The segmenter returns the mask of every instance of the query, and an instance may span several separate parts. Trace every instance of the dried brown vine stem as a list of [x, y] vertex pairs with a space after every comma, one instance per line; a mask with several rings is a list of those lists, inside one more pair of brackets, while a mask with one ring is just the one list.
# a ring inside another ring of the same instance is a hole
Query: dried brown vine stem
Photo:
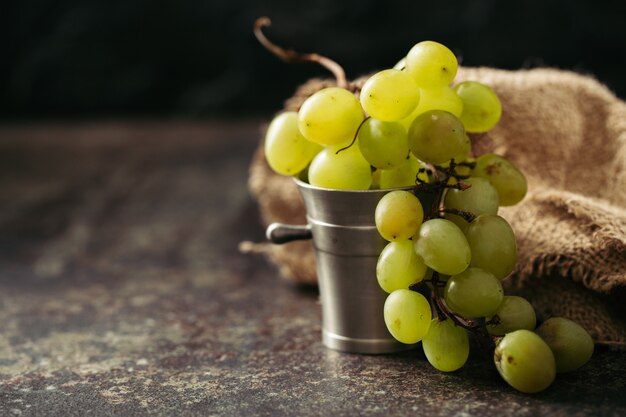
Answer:
[[254, 33], [258, 41], [267, 49], [275, 55], [287, 63], [308, 62], [314, 62], [320, 64], [331, 72], [334, 76], [339, 87], [349, 89], [349, 84], [346, 77], [345, 72], [341, 66], [336, 62], [327, 57], [314, 53], [301, 53], [291, 49], [285, 49], [277, 45], [268, 39], [263, 32], [263, 28], [271, 25], [271, 21], [268, 17], [264, 16], [259, 18], [255, 21], [254, 28]]

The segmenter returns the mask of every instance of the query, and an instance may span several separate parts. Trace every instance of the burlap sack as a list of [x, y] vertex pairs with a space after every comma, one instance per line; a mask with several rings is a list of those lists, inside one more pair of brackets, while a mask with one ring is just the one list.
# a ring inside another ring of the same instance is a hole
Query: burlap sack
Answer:
[[[503, 108], [502, 120], [489, 133], [472, 136], [474, 153], [495, 152], [514, 162], [527, 176], [530, 190], [523, 202], [513, 207], [501, 208], [499, 214], [506, 218], [515, 230], [519, 247], [517, 270], [504, 281], [506, 294], [518, 294], [530, 299], [540, 317], [565, 316], [577, 321], [589, 331], [597, 343], [626, 349], [626, 104], [593, 79], [573, 73], [549, 69], [506, 71], [487, 68], [460, 68], [455, 81], [476, 80], [491, 86], [501, 99]], [[292, 179], [275, 175], [265, 163], [260, 146], [250, 170], [250, 189], [259, 202], [263, 222], [267, 224], [276, 221], [298, 224], [305, 224], [304, 208]], [[310, 242], [297, 242], [282, 246], [260, 245], [255, 248], [266, 253], [278, 265], [283, 276], [294, 281], [312, 284], [316, 282], [314, 253]], [[286, 104], [287, 109], [297, 110], [305, 98], [322, 87], [332, 85], [331, 80], [312, 80], [301, 87]]]

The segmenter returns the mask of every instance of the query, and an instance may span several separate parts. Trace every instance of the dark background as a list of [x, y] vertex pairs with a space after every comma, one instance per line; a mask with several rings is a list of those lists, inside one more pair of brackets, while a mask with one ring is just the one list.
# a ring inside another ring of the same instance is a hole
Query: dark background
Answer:
[[452, 49], [466, 66], [490, 66], [512, 69], [546, 66], [556, 67], [593, 75], [622, 97], [626, 99], [626, 6], [624, 1], [539, 1], [472, 1], [324, 0], [308, 2], [277, 0], [272, 1], [204, 0], [4, 0], [0, 9], [0, 116], [1, 120], [185, 117], [207, 118], [245, 116], [266, 116], [277, 110], [298, 84], [313, 76], [326, 75], [325, 71], [312, 64], [287, 65], [271, 55], [258, 44], [251, 33], [255, 17], [267, 14], [275, 23], [266, 32], [277, 43], [306, 52], [315, 51], [337, 59], [352, 78], [370, 71], [392, 66], [418, 41], [428, 39], [440, 41]]

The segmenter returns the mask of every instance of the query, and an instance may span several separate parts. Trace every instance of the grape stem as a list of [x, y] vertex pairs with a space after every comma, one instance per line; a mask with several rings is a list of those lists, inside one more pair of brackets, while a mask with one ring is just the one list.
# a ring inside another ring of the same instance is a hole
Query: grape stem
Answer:
[[343, 151], [348, 149], [353, 146], [356, 141], [361, 128], [364, 124], [370, 117], [371, 116], [366, 116], [363, 120], [358, 127], [355, 133], [351, 142], [346, 146], [337, 150], [334, 154], [338, 154]]
[[[420, 168], [419, 173], [428, 172], [433, 177], [433, 182], [429, 183], [422, 180], [416, 176], [416, 184], [413, 189], [416, 194], [423, 191], [436, 193], [428, 218], [439, 218], [448, 213], [460, 216], [470, 223], [477, 217], [473, 213], [451, 208], [444, 208], [443, 203], [446, 189], [450, 188], [464, 191], [472, 186], [460, 181], [468, 176], [459, 175], [455, 169], [459, 166], [473, 167], [476, 163], [468, 162], [456, 163], [453, 158], [447, 167], [436, 165], [430, 165], [426, 168]], [[433, 288], [432, 299], [439, 320], [451, 319], [454, 324], [471, 332], [476, 335], [482, 345], [484, 341], [496, 342], [497, 337], [489, 334], [485, 324], [458, 315], [451, 311], [440, 294], [441, 289], [445, 284], [440, 279], [440, 274], [434, 270], [431, 278], [421, 282], [430, 282]], [[454, 184], [448, 183], [450, 178], [454, 178], [458, 181]], [[413, 285], [408, 288], [417, 292], [417, 285]], [[487, 323], [491, 324], [492, 320]]]
[[284, 61], [288, 63], [313, 62], [320, 64], [333, 74], [339, 87], [349, 89], [350, 85], [346, 77], [344, 69], [338, 63], [327, 57], [314, 53], [301, 53], [291, 49], [286, 49], [277, 45], [268, 39], [263, 32], [263, 28], [271, 25], [271, 20], [266, 16], [258, 18], [255, 22], [254, 27], [254, 33], [257, 39], [265, 48]]
[[[473, 221], [475, 217], [473, 213], [459, 211], [453, 212], [452, 209], [445, 209], [443, 206], [443, 200], [446, 189], [456, 189], [462, 191], [469, 189], [472, 185], [461, 182], [464, 179], [469, 178], [469, 176], [461, 175], [457, 173], [456, 168], [460, 166], [474, 167], [476, 163], [470, 162], [466, 162], [456, 163], [454, 159], [451, 159], [449, 164], [446, 168], [439, 165], [428, 165], [427, 168], [420, 168], [416, 177], [416, 184], [413, 189], [415, 194], [419, 192], [427, 192], [436, 193], [432, 206], [427, 219], [438, 218], [442, 217], [447, 212], [461, 216], [469, 222]], [[432, 176], [433, 182], [429, 183], [424, 181], [419, 178], [419, 173], [429, 172]], [[454, 178], [458, 181], [453, 184], [448, 183], [450, 178]]]

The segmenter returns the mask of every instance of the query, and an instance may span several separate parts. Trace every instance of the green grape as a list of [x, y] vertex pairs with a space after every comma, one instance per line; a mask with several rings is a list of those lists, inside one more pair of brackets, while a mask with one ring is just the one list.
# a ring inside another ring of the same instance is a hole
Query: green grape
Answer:
[[413, 248], [413, 242], [409, 240], [391, 242], [384, 248], [380, 255], [377, 263], [376, 272], [379, 285], [385, 292], [390, 293], [399, 289], [408, 289], [410, 285], [419, 282], [424, 278], [427, 268], [423, 261], [415, 252]]
[[471, 250], [472, 256], [471, 265], [477, 267], [481, 268], [494, 274], [497, 278], [502, 279], [509, 275], [515, 267], [517, 259], [517, 247], [515, 235], [511, 227], [505, 219], [497, 215], [489, 214], [482, 214], [475, 219], [468, 227], [465, 234]]
[[375, 212], [375, 223], [380, 234], [383, 238], [389, 241], [402, 240], [406, 240], [412, 237], [420, 227], [424, 215], [422, 206], [418, 198], [410, 192], [401, 190], [396, 190], [385, 194], [378, 203]]
[[447, 305], [451, 310], [460, 315], [467, 318], [492, 316], [497, 310], [502, 302], [503, 298], [503, 289], [499, 280], [491, 273], [475, 267], [470, 267], [464, 271], [451, 277], [446, 284], [444, 291], [444, 298]]
[[408, 134], [409, 146], [413, 154], [422, 161], [433, 164], [438, 164], [446, 162], [457, 155], [462, 154], [466, 154], [470, 149], [470, 143], [466, 135], [462, 124], [459, 119], [449, 112], [438, 110], [432, 110], [418, 116], [411, 125]]
[[556, 372], [555, 359], [548, 345], [536, 334], [528, 330], [523, 329], [506, 334], [497, 344], [494, 354], [494, 360], [497, 370], [506, 382], [518, 390], [525, 393], [535, 393], [543, 390], [550, 386], [555, 378]]
[[[461, 165], [461, 163], [469, 163], [475, 161], [471, 148], [471, 142], [470, 138], [466, 135], [466, 140], [470, 143], [469, 150], [454, 156], [455, 166], [455, 171], [458, 175], [462, 175], [469, 176], [471, 173], [471, 166]], [[444, 168], [449, 168], [451, 164], [451, 160], [439, 165]], [[459, 181], [452, 177], [448, 179], [450, 183], [455, 183]]]
[[448, 220], [436, 218], [427, 221], [422, 224], [416, 237], [415, 246], [416, 253], [423, 258], [427, 266], [440, 273], [447, 275], [455, 275], [465, 270], [470, 265], [471, 254], [469, 246], [463, 233], [455, 224]]
[[592, 338], [582, 326], [571, 320], [559, 317], [554, 317], [547, 320], [539, 326], [536, 332], [548, 345], [554, 355], [556, 363], [556, 371], [560, 373], [570, 372], [579, 368], [589, 361], [593, 353], [594, 347], [594, 343]]
[[324, 188], [350, 190], [366, 190], [370, 188], [372, 182], [372, 178], [370, 165], [360, 152], [357, 146], [353, 146], [338, 153], [336, 152], [343, 146], [340, 145], [332, 147], [327, 147], [317, 154], [310, 164], [308, 172], [309, 183], [315, 186]]
[[381, 169], [377, 169], [372, 172], [372, 183], [370, 187], [370, 189], [381, 189], [382, 187], [380, 186], [381, 174], [382, 170]]
[[441, 371], [446, 372], [454, 371], [462, 367], [467, 361], [469, 354], [469, 339], [466, 330], [456, 326], [450, 318], [442, 321], [435, 317], [431, 322], [428, 332], [422, 341], [422, 345], [426, 358], [433, 367]]
[[445, 219], [450, 221], [452, 222], [465, 234], [469, 225], [469, 223], [464, 219], [460, 216], [452, 214], [446, 213], [444, 216]]
[[421, 87], [426, 87], [445, 86], [451, 84], [456, 74], [458, 66], [458, 62], [454, 54], [448, 48], [441, 44], [433, 41], [422, 41], [412, 47], [406, 58], [406, 69], [408, 73], [412, 75], [416, 82]]
[[361, 104], [366, 113], [377, 119], [385, 121], [397, 121], [409, 115], [416, 107], [420, 99], [420, 92], [412, 77], [404, 71], [393, 69], [388, 69], [379, 72], [370, 77], [363, 86], [360, 95]]
[[[499, 198], [496, 189], [484, 178], [475, 177], [462, 180], [461, 182], [471, 187], [464, 190], [454, 189], [449, 189], [446, 194], [444, 201], [444, 205], [446, 209], [454, 209], [469, 212], [477, 216], [485, 213], [492, 214], [496, 214], [498, 210], [498, 204]], [[448, 213], [444, 216], [456, 223], [464, 232], [469, 224], [460, 216]]]
[[507, 333], [522, 329], [530, 330], [534, 330], [536, 325], [536, 317], [534, 309], [530, 303], [524, 298], [516, 296], [504, 296], [503, 302], [493, 316], [486, 316], [488, 322], [496, 316], [498, 324], [487, 324], [487, 329], [490, 334], [502, 336]]
[[[456, 163], [467, 163], [467, 164], [475, 162], [475, 158], [473, 156], [471, 149], [471, 142], [470, 138], [466, 136], [469, 143], [470, 141], [470, 151], [464, 155], [462, 154], [458, 155], [454, 158]], [[472, 168], [467, 165], [456, 165], [456, 171], [458, 175], [470, 176]]]
[[527, 191], [527, 183], [524, 176], [511, 162], [500, 156], [493, 154], [482, 154], [476, 160], [476, 165], [472, 172], [472, 175], [488, 179], [498, 192], [500, 206], [510, 206], [516, 204], [523, 199]]
[[335, 145], [352, 140], [364, 117], [359, 101], [352, 93], [345, 89], [337, 87], [330, 87], [318, 91], [304, 101], [298, 113], [298, 126], [304, 137], [313, 142], [323, 145]]
[[410, 344], [417, 343], [427, 334], [430, 324], [432, 315], [430, 305], [426, 298], [422, 295], [416, 292], [406, 289], [400, 289], [390, 293], [385, 302], [383, 312], [384, 318], [387, 328], [393, 337], [401, 343]]
[[400, 123], [408, 129], [417, 116], [427, 111], [434, 110], [442, 110], [453, 114], [458, 118], [460, 117], [463, 111], [463, 102], [457, 95], [452, 88], [445, 86], [444, 87], [428, 88], [420, 88], [420, 100], [417, 106], [410, 115], [401, 120]]
[[397, 188], [401, 187], [414, 186], [417, 178], [426, 183], [430, 182], [427, 172], [425, 171], [420, 172], [420, 169], [425, 168], [416, 157], [411, 154], [400, 166], [392, 169], [386, 169], [380, 170], [380, 175], [379, 184], [381, 189]]
[[409, 152], [407, 133], [405, 129], [400, 123], [394, 122], [387, 122], [372, 118], [370, 118], [364, 121], [359, 131], [358, 136], [358, 145], [361, 152], [367, 161], [375, 167], [381, 169], [386, 169], [393, 168], [402, 164], [405, 160]]
[[463, 112], [460, 117], [467, 131], [476, 133], [485, 132], [494, 127], [500, 119], [502, 110], [500, 101], [495, 93], [487, 86], [478, 82], [472, 81], [466, 81], [460, 83], [454, 87], [454, 90], [463, 102]]
[[307, 140], [303, 137], [298, 128], [296, 112], [285, 112], [275, 117], [269, 125], [265, 138], [264, 149], [267, 162], [274, 171], [280, 174], [289, 176], [297, 174], [305, 168], [316, 154], [322, 149], [322, 147]]
[[393, 69], [400, 70], [405, 70], [406, 64], [406, 57], [402, 57], [393, 67]]

